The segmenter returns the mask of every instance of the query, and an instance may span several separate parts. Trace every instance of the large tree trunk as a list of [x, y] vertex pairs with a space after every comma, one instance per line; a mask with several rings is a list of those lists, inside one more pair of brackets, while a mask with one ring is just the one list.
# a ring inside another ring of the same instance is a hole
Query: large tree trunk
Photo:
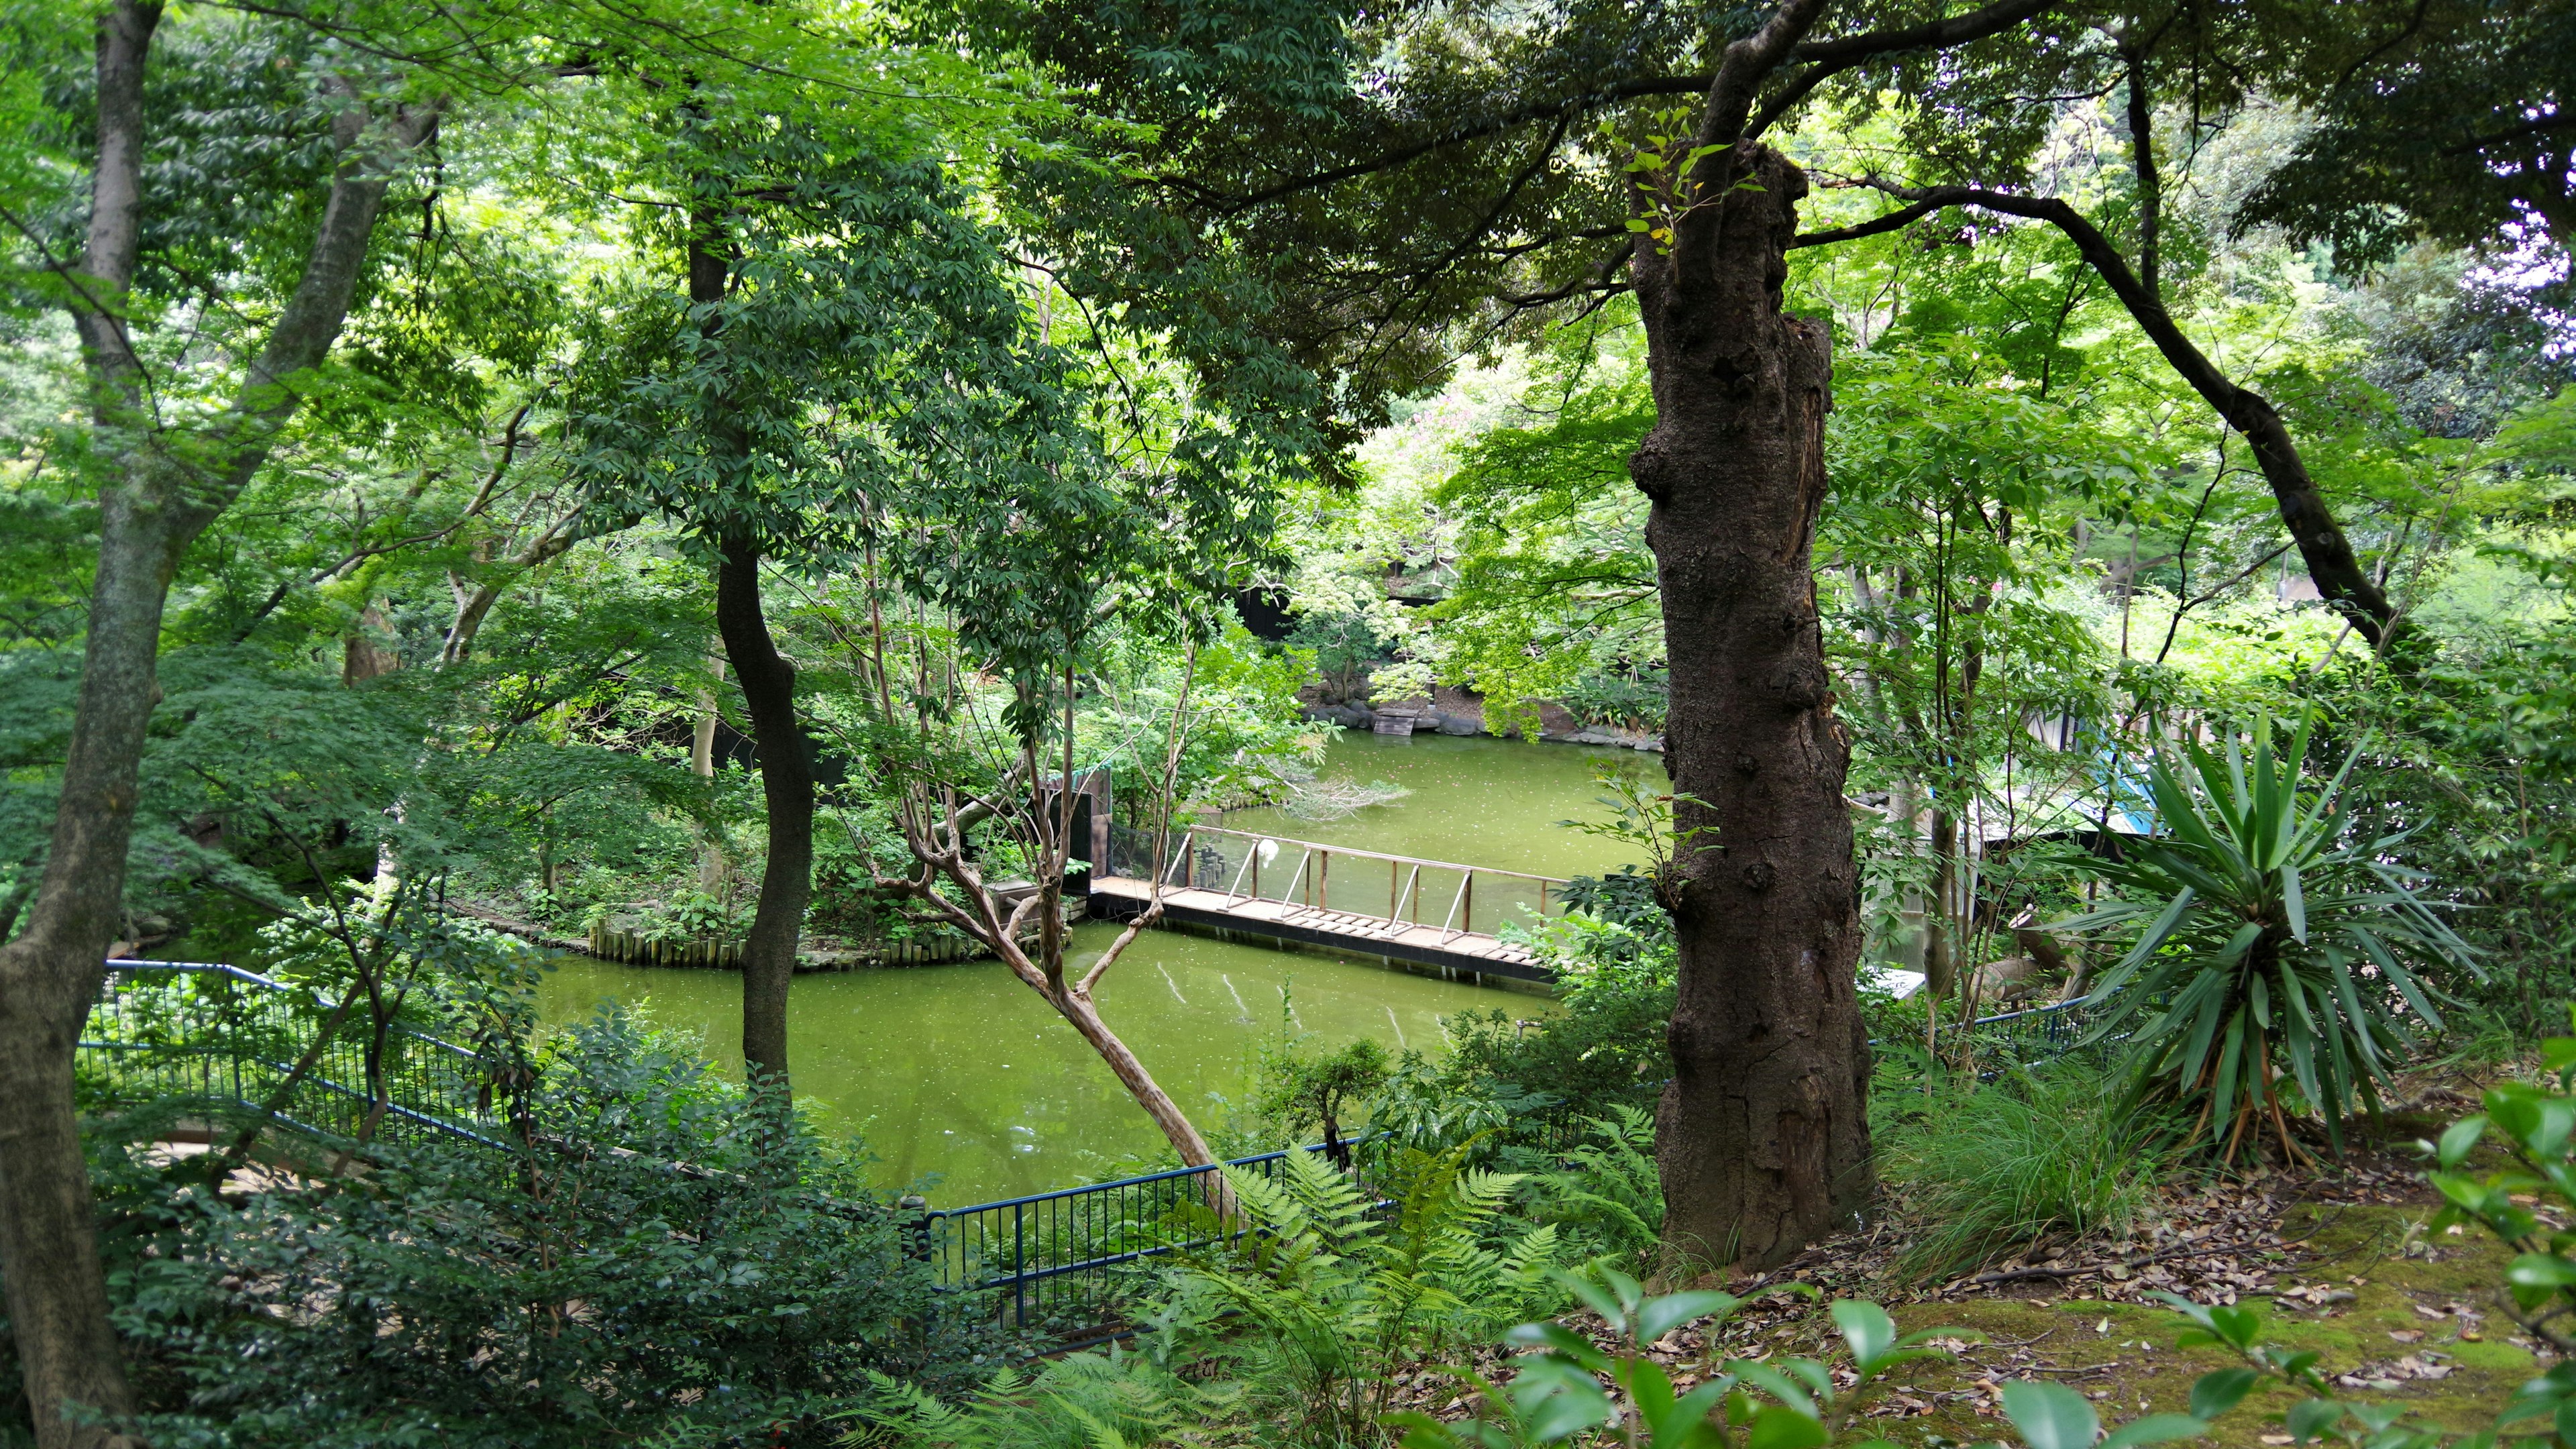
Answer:
[[1772, 1265], [1860, 1212], [1872, 1186], [1865, 1096], [1870, 1061], [1855, 992], [1860, 886], [1843, 790], [1850, 746], [1832, 714], [1809, 555], [1825, 487], [1821, 438], [1829, 398], [1830, 346], [1824, 325], [1785, 316], [1780, 296], [1804, 175], [1769, 148], [1742, 143], [1724, 175], [1741, 178], [1684, 221], [1669, 257], [1641, 245], [1634, 266], [1658, 419], [1630, 463], [1633, 479], [1653, 503], [1647, 536], [1657, 561], [1672, 685], [1666, 756], [1676, 789], [1676, 828], [1711, 830], [1682, 848], [1668, 895], [1679, 943], [1679, 994], [1668, 1033], [1675, 1071], [1657, 1118], [1667, 1251], [1706, 1264]]
[[773, 1086], [782, 1100], [788, 1095], [787, 1003], [798, 943], [810, 899], [815, 781], [794, 704], [795, 668], [779, 655], [765, 620], [760, 593], [757, 551], [745, 543], [727, 543], [718, 568], [717, 615], [719, 628], [752, 724], [767, 813], [767, 854], [754, 921], [743, 949], [743, 1047], [747, 1073], [757, 1085]]
[[[159, 697], [156, 656], [167, 588], [189, 543], [238, 495], [300, 403], [293, 378], [325, 360], [343, 325], [387, 187], [385, 159], [359, 152], [370, 116], [351, 104], [332, 123], [341, 156], [303, 271], [228, 412], [200, 437], [176, 444], [157, 435], [142, 401], [127, 298], [143, 223], [141, 82], [160, 6], [121, 0], [98, 18], [98, 153], [88, 237], [72, 308], [89, 376], [101, 469], [99, 558], [85, 637], [84, 667], [45, 869], [24, 929], [0, 954], [0, 1168], [0, 1269], [39, 1449], [80, 1449], [125, 1442], [112, 1425], [134, 1407], [110, 1324], [74, 1098], [74, 1047], [100, 983], [104, 954], [117, 936], [144, 734]], [[416, 146], [433, 130], [436, 107], [397, 110], [388, 129], [397, 155]], [[73, 1423], [85, 1410], [110, 1422]]]
[[168, 542], [160, 520], [133, 488], [104, 489], [99, 570], [94, 585], [82, 680], [45, 874], [25, 932], [0, 952], [0, 1093], [11, 1105], [0, 1117], [0, 1269], [39, 1444], [48, 1448], [116, 1443], [105, 1431], [74, 1429], [64, 1419], [76, 1406], [117, 1418], [134, 1409], [108, 1311], [74, 1095], [74, 1049], [100, 984], [105, 953], [117, 934], [144, 732], [159, 695], [154, 666], [167, 582]]

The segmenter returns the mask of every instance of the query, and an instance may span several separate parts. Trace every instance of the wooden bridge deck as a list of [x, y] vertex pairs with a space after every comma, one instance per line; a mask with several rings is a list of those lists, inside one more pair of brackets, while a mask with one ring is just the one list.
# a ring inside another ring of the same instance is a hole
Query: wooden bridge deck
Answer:
[[[1475, 974], [1544, 982], [1555, 978], [1528, 950], [1486, 934], [1437, 927], [1206, 888], [1164, 885], [1161, 896], [1165, 918], [1177, 923], [1224, 929]], [[1148, 906], [1154, 887], [1151, 881], [1119, 876], [1095, 876], [1091, 883], [1093, 914], [1131, 918]]]

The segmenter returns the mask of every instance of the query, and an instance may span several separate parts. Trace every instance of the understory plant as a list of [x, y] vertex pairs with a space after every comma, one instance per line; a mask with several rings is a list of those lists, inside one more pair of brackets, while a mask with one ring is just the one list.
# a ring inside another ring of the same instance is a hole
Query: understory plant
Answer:
[[1253, 1421], [1280, 1428], [1292, 1444], [1339, 1445], [1376, 1442], [1400, 1369], [1483, 1338], [1558, 1301], [1559, 1234], [1547, 1224], [1505, 1237], [1498, 1221], [1520, 1177], [1471, 1167], [1476, 1140], [1435, 1152], [1404, 1148], [1382, 1157], [1381, 1177], [1367, 1183], [1310, 1153], [1280, 1158], [1278, 1179], [1228, 1169], [1250, 1231], [1231, 1235], [1226, 1247], [1177, 1271], [1168, 1329], [1186, 1350], [1239, 1374]]
[[1389, 1426], [1404, 1431], [1403, 1449], [1516, 1449], [1560, 1443], [1623, 1449], [1813, 1449], [1836, 1442], [1892, 1371], [1909, 1363], [1948, 1357], [1928, 1342], [1939, 1337], [1975, 1338], [1972, 1330], [1936, 1329], [1901, 1335], [1883, 1308], [1863, 1301], [1837, 1301], [1829, 1310], [1850, 1354], [1843, 1374], [1819, 1361], [1791, 1357], [1778, 1363], [1705, 1360], [1681, 1379], [1648, 1351], [1672, 1332], [1698, 1321], [1710, 1345], [1743, 1300], [1710, 1289], [1650, 1297], [1636, 1279], [1610, 1269], [1593, 1275], [1560, 1274], [1561, 1282], [1602, 1320], [1604, 1343], [1557, 1322], [1526, 1323], [1512, 1330], [1507, 1341], [1531, 1350], [1503, 1385], [1466, 1370], [1449, 1371], [1476, 1391], [1480, 1403], [1474, 1418], [1447, 1424], [1415, 1411], [1389, 1416]]
[[2053, 1235], [2069, 1241], [2099, 1231], [2124, 1231], [2153, 1195], [2164, 1167], [2163, 1121], [2151, 1108], [2125, 1103], [2116, 1091], [2117, 1070], [2068, 1056], [2036, 1069], [2009, 1073], [1988, 1084], [1969, 1079], [1929, 1098], [1885, 1098], [1916, 1108], [1887, 1128], [1882, 1144], [1889, 1177], [1904, 1184], [1907, 1207], [1927, 1225], [1899, 1260], [1902, 1271], [1919, 1280], [1970, 1271], [2009, 1251], [2038, 1246]]
[[[2431, 1148], [2437, 1165], [2430, 1179], [2446, 1200], [2433, 1228], [2475, 1221], [2517, 1252], [2507, 1272], [2507, 1311], [2519, 1325], [2566, 1356], [2567, 1392], [2576, 1393], [2576, 1307], [2576, 1230], [2546, 1222], [2540, 1209], [2544, 1197], [2562, 1224], [2576, 1208], [2576, 1037], [2547, 1039], [2542, 1045], [2543, 1065], [2556, 1087], [2507, 1080], [2484, 1092], [2484, 1112], [2454, 1123]], [[2471, 1153], [2482, 1143], [2491, 1143], [2509, 1159], [2506, 1168], [2478, 1176], [2465, 1170]]]
[[2303, 789], [2312, 716], [2280, 743], [2266, 718], [2215, 753], [2195, 742], [2156, 755], [2147, 782], [2160, 834], [2122, 843], [2120, 855], [2099, 867], [2114, 899], [2056, 929], [2135, 938], [2087, 1000], [2106, 1007], [2091, 1040], [2129, 1039], [2135, 1055], [2134, 1099], [2172, 1101], [2184, 1112], [2184, 1147], [2230, 1164], [2267, 1137], [2294, 1163], [2313, 1160], [2291, 1131], [2292, 1116], [2318, 1113], [2335, 1152], [2342, 1151], [2344, 1120], [2356, 1100], [2376, 1112], [2380, 1087], [2421, 1028], [2442, 1028], [2427, 970], [2479, 971], [2468, 947], [2416, 890], [2425, 878], [2396, 861], [2405, 833], [2368, 837], [2356, 832], [2340, 804], [2345, 783], [2362, 754], [2358, 745], [2321, 789]]
[[1536, 1161], [1520, 1192], [1520, 1212], [1532, 1221], [1557, 1228], [1569, 1256], [1641, 1265], [1658, 1247], [1665, 1208], [1654, 1153], [1654, 1122], [1648, 1111], [1633, 1105], [1615, 1103], [1609, 1115], [1584, 1120], [1585, 1136], [1561, 1152], [1511, 1148], [1502, 1155], [1508, 1164], [1526, 1156]]
[[851, 1449], [1098, 1449], [1123, 1449], [1165, 1442], [1230, 1411], [1235, 1398], [1230, 1385], [1194, 1383], [1152, 1353], [1122, 1350], [1113, 1345], [1107, 1352], [1070, 1354], [1030, 1367], [1006, 1364], [974, 1392], [944, 1399], [918, 1383], [882, 1373], [872, 1375], [873, 1401], [849, 1416], [858, 1422], [839, 1442]]
[[[450, 1139], [375, 1148], [362, 1173], [266, 1172], [211, 1193], [203, 1161], [148, 1150], [169, 1123], [129, 1118], [92, 1136], [114, 1317], [148, 1411], [134, 1428], [154, 1446], [360, 1446], [436, 1444], [468, 1449], [543, 1449], [619, 1442], [821, 1444], [840, 1432], [826, 1421], [880, 1370], [935, 1377], [974, 1346], [934, 1297], [928, 1268], [905, 1255], [907, 1222], [868, 1188], [865, 1158], [754, 1102], [705, 1062], [695, 1044], [612, 1012], [547, 1042], [512, 1130], [521, 1151]], [[14, 1387], [17, 1358], [0, 1347], [0, 1389]]]

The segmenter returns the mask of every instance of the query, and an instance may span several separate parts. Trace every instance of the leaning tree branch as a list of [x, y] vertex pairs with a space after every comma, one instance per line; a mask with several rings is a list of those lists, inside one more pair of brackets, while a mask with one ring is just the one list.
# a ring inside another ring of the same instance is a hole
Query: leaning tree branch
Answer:
[[1612, 83], [1568, 97], [1527, 104], [1458, 124], [1420, 141], [1391, 149], [1366, 159], [1283, 181], [1257, 192], [1229, 194], [1184, 176], [1169, 173], [1153, 178], [1160, 184], [1192, 193], [1221, 213], [1237, 213], [1302, 192], [1327, 187], [1397, 168], [1437, 152], [1540, 122], [1569, 122], [1580, 114], [1625, 100], [1668, 95], [1703, 95], [1712, 81], [1708, 75], [1676, 76], [1659, 75]]
[[1942, 49], [1986, 38], [2012, 28], [2048, 10], [2057, 0], [1999, 0], [1978, 10], [1923, 24], [1827, 40], [1803, 42], [1794, 49], [1791, 58], [1807, 64], [1778, 95], [1767, 101], [1744, 130], [1747, 137], [1759, 137], [1797, 106], [1823, 81], [1874, 59], [1915, 50]]
[[1860, 183], [1910, 202], [1965, 206], [2047, 223], [2065, 235], [2120, 300], [2169, 364], [2233, 428], [2246, 438], [2275, 497], [2278, 512], [2320, 593], [2378, 650], [2403, 627], [2379, 585], [2360, 565], [2348, 539], [2309, 474], [2285, 422], [2267, 398], [2234, 382], [2192, 341], [2101, 230], [2061, 198], [2029, 196], [1964, 185], [1915, 187], [1864, 177]]
[[1922, 201], [1858, 224], [1797, 235], [1786, 246], [1790, 250], [1852, 241], [1901, 229], [1926, 216], [1942, 209], [1947, 203], [1939, 201]]

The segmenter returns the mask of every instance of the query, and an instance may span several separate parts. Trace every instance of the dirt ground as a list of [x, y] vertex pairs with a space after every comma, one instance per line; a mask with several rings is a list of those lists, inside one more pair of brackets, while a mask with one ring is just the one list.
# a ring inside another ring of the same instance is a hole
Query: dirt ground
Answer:
[[[1987, 1444], [2011, 1432], [2000, 1410], [2001, 1385], [2020, 1379], [2057, 1381], [2087, 1394], [2108, 1426], [2151, 1412], [2185, 1412], [2192, 1384], [2204, 1373], [2239, 1362], [2221, 1349], [2175, 1347], [2188, 1322], [2152, 1294], [2258, 1307], [2269, 1343], [2317, 1351], [2341, 1398], [2405, 1405], [2423, 1420], [2459, 1432], [2487, 1426], [2512, 1392], [2550, 1362], [2496, 1306], [2508, 1251], [2475, 1227], [2427, 1232], [2440, 1203], [2406, 1144], [2470, 1109], [2440, 1102], [2430, 1113], [2388, 1121], [2381, 1151], [2356, 1155], [2338, 1171], [2172, 1191], [2127, 1239], [2056, 1244], [1947, 1283], [1905, 1283], [1892, 1267], [1905, 1235], [1901, 1208], [1869, 1230], [1826, 1242], [1771, 1275], [1721, 1284], [1749, 1300], [1711, 1345], [1699, 1325], [1675, 1332], [1653, 1350], [1687, 1384], [1714, 1358], [1834, 1357], [1839, 1344], [1821, 1302], [1860, 1297], [1886, 1305], [1903, 1330], [1961, 1329], [1943, 1343], [1955, 1360], [1904, 1369], [1871, 1408], [1865, 1431], [1909, 1446]], [[2290, 1444], [2277, 1416], [2294, 1395], [2266, 1387], [2220, 1423], [2208, 1442], [2233, 1449]], [[1779, 1287], [1794, 1281], [1818, 1290], [1814, 1301]]]

